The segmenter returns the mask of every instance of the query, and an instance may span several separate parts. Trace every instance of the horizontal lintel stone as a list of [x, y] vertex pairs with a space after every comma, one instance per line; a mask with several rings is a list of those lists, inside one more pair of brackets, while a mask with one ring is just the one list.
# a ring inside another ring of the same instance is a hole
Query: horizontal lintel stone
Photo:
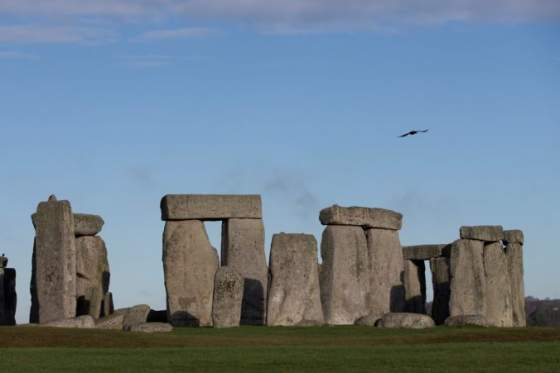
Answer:
[[360, 226], [368, 228], [375, 228], [395, 230], [400, 230], [402, 226], [402, 214], [387, 209], [377, 208], [355, 207], [342, 207], [337, 205], [333, 205], [320, 211], [320, 222], [324, 225], [341, 225]]
[[183, 194], [181, 195], [167, 195], [163, 197], [161, 204], [162, 220], [166, 221], [179, 220], [221, 220], [233, 218], [262, 219], [262, 204], [260, 195], [207, 195]]
[[104, 224], [104, 221], [101, 216], [89, 214], [80, 214], [76, 213], [74, 216], [74, 234], [77, 236], [94, 236], [101, 231]]
[[[430, 245], [425, 245], [403, 246], [403, 255], [404, 259], [411, 260], [427, 260], [438, 257], [448, 257], [450, 245], [446, 244], [428, 244]], [[449, 250], [445, 250], [446, 247]]]
[[520, 230], [505, 230], [504, 233], [504, 240], [508, 242], [509, 243], [513, 243], [524, 244], [524, 235], [522, 231]]
[[495, 242], [500, 241], [504, 239], [504, 234], [502, 226], [462, 226], [460, 229], [460, 235], [461, 239], [467, 239], [483, 241], [488, 242]]

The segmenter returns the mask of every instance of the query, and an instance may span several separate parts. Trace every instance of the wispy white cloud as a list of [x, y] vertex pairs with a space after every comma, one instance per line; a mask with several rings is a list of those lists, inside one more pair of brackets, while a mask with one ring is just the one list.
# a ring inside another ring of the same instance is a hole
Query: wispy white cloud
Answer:
[[0, 51], [0, 60], [26, 60], [31, 61], [40, 59], [38, 57], [38, 56], [31, 54], [21, 52], [17, 51]]
[[110, 41], [115, 36], [112, 32], [105, 30], [95, 28], [52, 26], [30, 25], [0, 26], [0, 43], [94, 43]]
[[141, 39], [146, 40], [154, 40], [177, 39], [190, 38], [210, 35], [213, 31], [209, 28], [195, 27], [188, 27], [184, 28], [170, 29], [153, 30], [146, 32], [141, 36]]

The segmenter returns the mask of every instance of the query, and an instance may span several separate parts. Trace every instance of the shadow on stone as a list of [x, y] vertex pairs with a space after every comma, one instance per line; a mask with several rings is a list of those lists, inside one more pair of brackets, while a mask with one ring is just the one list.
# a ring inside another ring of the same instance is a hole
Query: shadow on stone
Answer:
[[177, 326], [179, 327], [183, 326], [192, 327], [200, 327], [200, 320], [189, 313], [185, 311], [178, 311], [173, 313], [169, 319], [169, 321], [173, 326]]
[[263, 325], [264, 321], [265, 307], [264, 290], [261, 282], [254, 279], [244, 279], [244, 290], [241, 313], [241, 325]]

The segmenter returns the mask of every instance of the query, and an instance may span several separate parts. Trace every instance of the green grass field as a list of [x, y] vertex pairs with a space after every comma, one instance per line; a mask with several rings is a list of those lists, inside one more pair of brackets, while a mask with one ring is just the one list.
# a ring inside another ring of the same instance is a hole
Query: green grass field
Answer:
[[560, 328], [499, 329], [438, 327], [430, 330], [388, 330], [364, 327], [278, 328], [246, 327], [232, 329], [182, 328], [168, 334], [147, 334], [112, 331], [55, 329], [35, 327], [2, 327], [0, 331], [0, 372], [90, 372], [198, 371], [217, 372], [242, 371], [247, 372], [332, 371], [373, 372], [560, 372]]

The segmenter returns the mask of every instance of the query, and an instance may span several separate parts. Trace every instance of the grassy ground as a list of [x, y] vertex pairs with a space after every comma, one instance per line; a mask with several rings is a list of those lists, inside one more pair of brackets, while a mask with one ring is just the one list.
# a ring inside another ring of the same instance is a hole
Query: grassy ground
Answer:
[[282, 328], [247, 327], [223, 330], [181, 328], [169, 334], [148, 334], [90, 330], [51, 329], [35, 327], [0, 328], [0, 371], [34, 372], [39, 371], [71, 372], [82, 371], [118, 372], [169, 371], [206, 371], [285, 372], [289, 371], [416, 372], [560, 372], [560, 328], [497, 329], [440, 327], [429, 330], [391, 330], [363, 327]]

